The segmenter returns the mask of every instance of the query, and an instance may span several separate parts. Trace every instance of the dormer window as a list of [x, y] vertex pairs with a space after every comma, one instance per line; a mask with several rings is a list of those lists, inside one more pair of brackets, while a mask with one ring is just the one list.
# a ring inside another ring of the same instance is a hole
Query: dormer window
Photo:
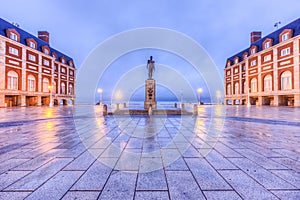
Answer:
[[266, 42], [264, 45], [264, 49], [266, 49], [270, 47], [270, 42]]
[[230, 60], [228, 60], [227, 65], [228, 68], [231, 64]]
[[285, 33], [284, 35], [283, 33], [281, 40], [283, 41], [281, 42], [288, 40], [289, 38], [289, 33]]
[[251, 51], [251, 55], [255, 54], [256, 53], [255, 49], [252, 49]]
[[44, 51], [45, 54], [49, 55], [49, 50], [45, 48]]
[[17, 34], [16, 34], [12, 32], [10, 34], [10, 39], [15, 40], [13, 41], [18, 41], [18, 37]]
[[63, 57], [60, 58], [60, 59], [63, 64], [67, 63], [66, 62], [65, 58]]
[[51, 54], [50, 53], [50, 50], [48, 46], [42, 46], [42, 52], [47, 55]]
[[31, 41], [30, 40], [29, 45], [30, 47], [35, 49], [36, 47], [35, 43]]
[[283, 42], [289, 39], [293, 36], [293, 30], [291, 29], [287, 29], [283, 30], [279, 36], [280, 43], [281, 42]]
[[245, 61], [248, 55], [248, 53], [246, 51], [243, 55], [243, 58]]
[[236, 65], [239, 61], [239, 58], [237, 56], [234, 60], [234, 61]]

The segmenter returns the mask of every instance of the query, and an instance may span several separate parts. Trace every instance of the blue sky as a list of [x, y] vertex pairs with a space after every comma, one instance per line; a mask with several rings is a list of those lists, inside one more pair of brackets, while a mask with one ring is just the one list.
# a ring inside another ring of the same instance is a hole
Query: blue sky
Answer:
[[[125, 1], [119, 0], [78, 1], [64, 0], [29, 0], [25, 1], [15, 0], [1, 1], [0, 13], [3, 19], [12, 22], [17, 22], [21, 28], [31, 33], [36, 35], [38, 30], [46, 30], [50, 32], [50, 45], [55, 48], [74, 58], [75, 64], [78, 69], [92, 50], [107, 38], [126, 30], [145, 27], [159, 27], [171, 29], [181, 32], [192, 38], [204, 47], [220, 71], [222, 76], [226, 58], [248, 47], [249, 43], [249, 32], [258, 30], [263, 32], [263, 36], [270, 33], [275, 30], [274, 25], [275, 22], [281, 21], [281, 25], [285, 25], [299, 17], [300, 9], [298, 0], [287, 0], [283, 1], [277, 0], [270, 1], [264, 0], [254, 0], [250, 1], [236, 0], [217, 0], [213, 1], [209, 0], [190, 0], [186, 1], [164, 0], [154, 0], [150, 1], [140, 0], [129, 0]], [[193, 77], [193, 73], [188, 70], [184, 72], [188, 78], [190, 76], [192, 87], [196, 88], [203, 85], [201, 81], [197, 82], [197, 77]], [[167, 54], [157, 54], [156, 62], [159, 62], [159, 55], [162, 55], [164, 64], [172, 66], [172, 62], [168, 63]], [[140, 58], [131, 62], [133, 67], [143, 63]], [[116, 69], [113, 73], [117, 78], [121, 76]], [[145, 52], [145, 54], [150, 54], [153, 52]], [[110, 90], [108, 85], [106, 86]]]

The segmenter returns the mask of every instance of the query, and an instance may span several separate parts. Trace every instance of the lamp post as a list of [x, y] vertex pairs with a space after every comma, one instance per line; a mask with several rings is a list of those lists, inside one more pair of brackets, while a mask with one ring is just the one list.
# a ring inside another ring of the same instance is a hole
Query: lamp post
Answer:
[[50, 98], [49, 107], [53, 107], [53, 99], [52, 95], [53, 85], [49, 85], [48, 88], [50, 92]]
[[97, 90], [100, 95], [99, 105], [101, 106], [102, 104], [102, 96], [103, 90], [104, 89], [100, 88]]
[[198, 96], [198, 105], [201, 105], [200, 94], [202, 92], [202, 88], [198, 88], [197, 90]]

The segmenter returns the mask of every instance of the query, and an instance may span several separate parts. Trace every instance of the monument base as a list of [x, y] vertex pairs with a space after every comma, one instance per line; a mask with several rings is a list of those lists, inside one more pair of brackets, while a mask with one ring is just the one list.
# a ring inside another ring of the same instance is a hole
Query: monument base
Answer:
[[145, 82], [145, 97], [144, 108], [148, 110], [151, 105], [152, 109], [156, 109], [157, 105], [156, 98], [156, 87], [155, 80], [151, 79], [147, 79]]

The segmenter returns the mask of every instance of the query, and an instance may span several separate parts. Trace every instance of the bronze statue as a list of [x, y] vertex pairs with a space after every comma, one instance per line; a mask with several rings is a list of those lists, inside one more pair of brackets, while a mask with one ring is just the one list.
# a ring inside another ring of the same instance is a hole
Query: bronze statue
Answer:
[[147, 63], [148, 75], [148, 79], [152, 79], [153, 72], [155, 71], [155, 66], [154, 65], [155, 61], [151, 59], [153, 59], [152, 55], [151, 57], [150, 55], [150, 61], [149, 59]]

